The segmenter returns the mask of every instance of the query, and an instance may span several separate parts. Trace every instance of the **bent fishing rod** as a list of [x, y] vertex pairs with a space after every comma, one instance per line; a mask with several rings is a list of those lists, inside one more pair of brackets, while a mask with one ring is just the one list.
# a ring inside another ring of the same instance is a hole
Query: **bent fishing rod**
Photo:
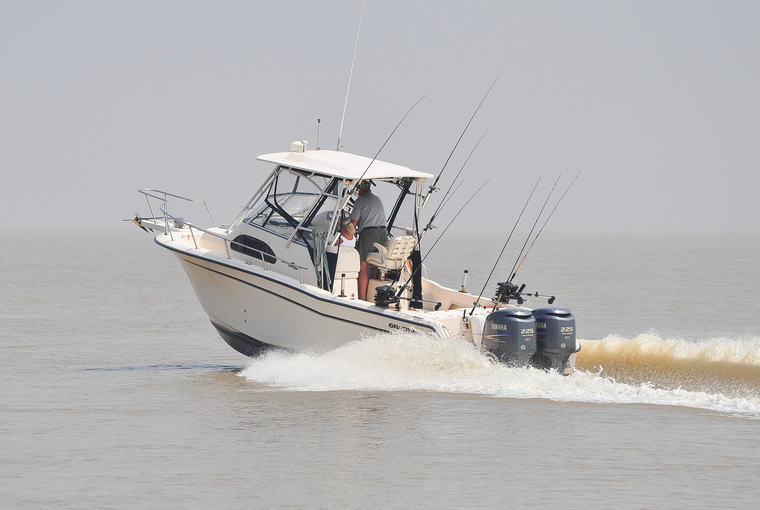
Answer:
[[492, 276], [494, 271], [498, 264], [519, 222], [541, 179], [540, 175], [520, 214], [508, 237], [503, 246], [498, 258], [497, 259], [477, 299], [473, 304], [473, 307], [470, 313], [472, 315], [480, 300]]
[[534, 239], [525, 255], [516, 269], [509, 280], [509, 284], [513, 281], [516, 275], [541, 233], [563, 199], [578, 177], [582, 171], [579, 171], [578, 173], [560, 198], [550, 214], [549, 215]]

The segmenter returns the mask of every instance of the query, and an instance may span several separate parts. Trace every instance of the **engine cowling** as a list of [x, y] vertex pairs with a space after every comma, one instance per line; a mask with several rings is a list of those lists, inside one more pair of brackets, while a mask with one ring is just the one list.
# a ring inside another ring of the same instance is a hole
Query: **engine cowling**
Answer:
[[535, 319], [530, 310], [521, 309], [503, 308], [489, 314], [486, 319], [481, 344], [484, 350], [493, 354], [501, 362], [511, 366], [525, 366], [530, 362], [536, 352], [536, 334]]
[[540, 308], [533, 310], [536, 327], [536, 338], [537, 350], [531, 362], [536, 367], [546, 369], [554, 369], [563, 374], [568, 365], [570, 356], [577, 350], [575, 323], [575, 318], [569, 309], [561, 308]]

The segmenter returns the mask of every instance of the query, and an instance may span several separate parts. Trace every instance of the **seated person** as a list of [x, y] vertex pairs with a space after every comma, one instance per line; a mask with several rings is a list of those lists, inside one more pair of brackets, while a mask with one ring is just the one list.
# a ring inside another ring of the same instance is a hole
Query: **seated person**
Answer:
[[344, 248], [355, 248], [357, 239], [356, 235], [356, 228], [349, 218], [345, 218], [342, 222], [340, 235], [333, 245], [339, 245]]

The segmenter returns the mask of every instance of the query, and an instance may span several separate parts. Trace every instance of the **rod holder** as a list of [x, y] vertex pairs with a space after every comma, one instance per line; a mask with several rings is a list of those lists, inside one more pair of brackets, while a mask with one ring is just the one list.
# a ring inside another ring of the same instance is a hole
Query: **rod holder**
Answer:
[[464, 270], [462, 283], [461, 288], [461, 292], [464, 293], [466, 292], [466, 286], [468, 274], [468, 270]]

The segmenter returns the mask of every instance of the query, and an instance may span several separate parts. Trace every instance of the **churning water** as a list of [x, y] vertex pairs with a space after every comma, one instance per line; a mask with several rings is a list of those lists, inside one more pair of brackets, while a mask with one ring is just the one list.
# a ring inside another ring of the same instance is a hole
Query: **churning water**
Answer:
[[[760, 496], [760, 275], [756, 268], [760, 239], [728, 236], [543, 236], [517, 278], [529, 291], [557, 295], [556, 304], [573, 310], [583, 346], [573, 376], [494, 365], [472, 347], [460, 341], [401, 334], [374, 335], [323, 354], [274, 352], [250, 361], [227, 347], [209, 324], [176, 260], [135, 229], [118, 235], [56, 234], [5, 234], [0, 269], [0, 499], [8, 508], [498, 508], [752, 508]], [[458, 288], [463, 269], [470, 269], [468, 290], [478, 293], [504, 240], [448, 233], [426, 261], [431, 278]], [[496, 274], [507, 274], [514, 259], [501, 264]], [[484, 293], [492, 294], [496, 281], [490, 281]]]
[[569, 377], [527, 368], [521, 369], [492, 364], [475, 348], [456, 339], [444, 339], [399, 333], [374, 336], [321, 355], [302, 353], [271, 353], [253, 361], [239, 374], [249, 380], [279, 388], [300, 391], [420, 391], [475, 394], [499, 398], [543, 398], [561, 402], [647, 404], [689, 407], [760, 420], [760, 341], [756, 338], [744, 340], [715, 340], [693, 343], [682, 340], [663, 340], [650, 333], [631, 340], [615, 337], [583, 342], [583, 350], [577, 361], [578, 372]]

